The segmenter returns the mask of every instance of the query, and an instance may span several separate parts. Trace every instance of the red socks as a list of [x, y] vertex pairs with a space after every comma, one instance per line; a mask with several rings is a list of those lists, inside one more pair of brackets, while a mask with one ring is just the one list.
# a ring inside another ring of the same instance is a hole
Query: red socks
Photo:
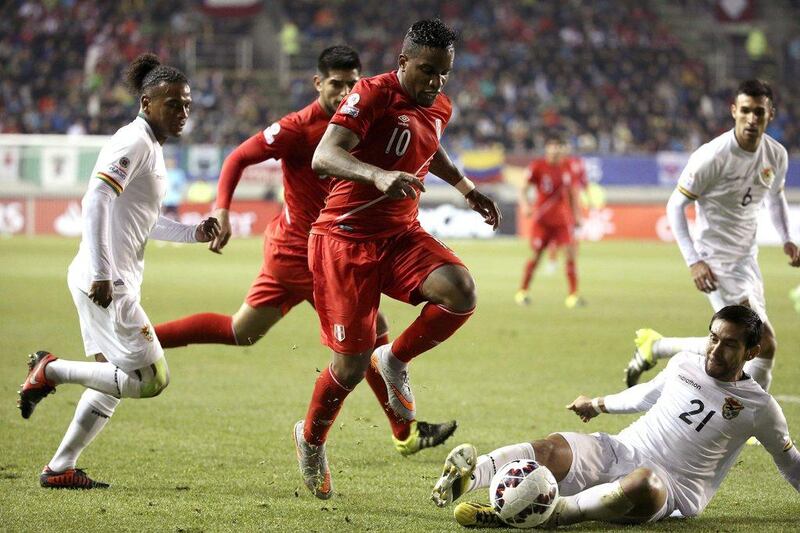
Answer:
[[576, 265], [574, 260], [566, 260], [566, 275], [568, 280], [569, 290], [570, 295], [577, 293], [577, 274]]
[[218, 344], [237, 345], [233, 330], [232, 316], [210, 313], [202, 313], [189, 316], [169, 322], [162, 323], [155, 326], [156, 334], [163, 348], [171, 348], [185, 346], [192, 344]]
[[522, 283], [520, 289], [527, 291], [531, 281], [533, 273], [536, 268], [538, 261], [537, 259], [531, 259], [525, 265]]
[[431, 349], [448, 338], [466, 322], [473, 313], [475, 309], [462, 313], [455, 313], [442, 306], [431, 303], [427, 303], [423, 308], [419, 316], [392, 344], [392, 353], [400, 360], [407, 363], [416, 356]]
[[304, 438], [309, 444], [320, 445], [326, 441], [327, 435], [341, 409], [344, 401], [351, 391], [343, 386], [338, 382], [328, 366], [320, 374], [315, 384], [311, 400], [306, 416], [304, 430]]

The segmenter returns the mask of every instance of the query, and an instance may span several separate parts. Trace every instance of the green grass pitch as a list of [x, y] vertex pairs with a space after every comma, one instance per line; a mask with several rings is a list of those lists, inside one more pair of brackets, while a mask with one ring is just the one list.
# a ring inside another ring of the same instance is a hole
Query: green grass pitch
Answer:
[[[428, 499], [446, 452], [457, 443], [471, 442], [484, 452], [501, 445], [538, 438], [556, 430], [618, 431], [635, 418], [605, 415], [585, 425], [563, 407], [580, 393], [595, 395], [614, 392], [622, 388], [622, 369], [631, 353], [633, 330], [646, 325], [673, 335], [704, 335], [711, 312], [705, 297], [694, 289], [675, 245], [615, 241], [583, 245], [579, 263], [582, 291], [590, 305], [571, 311], [563, 306], [566, 282], [561, 271], [547, 277], [540, 271], [534, 281], [531, 307], [517, 308], [512, 299], [528, 249], [523, 241], [458, 241], [450, 243], [473, 271], [480, 298], [476, 315], [449, 341], [413, 362], [412, 379], [421, 421], [459, 420], [459, 430], [446, 445], [404, 459], [392, 449], [387, 422], [365, 383], [350, 396], [330, 435], [328, 451], [338, 496], [326, 502], [314, 499], [301, 483], [291, 437], [292, 424], [304, 415], [318, 370], [328, 363], [328, 351], [318, 343], [318, 320], [308, 305], [298, 306], [257, 345], [247, 348], [203, 346], [166, 352], [173, 380], [164, 394], [152, 400], [123, 400], [110, 424], [79, 460], [91, 475], [112, 484], [110, 491], [51, 491], [38, 488], [37, 474], [52, 456], [72, 416], [81, 388], [67, 385], [41, 403], [31, 420], [22, 420], [15, 406], [17, 388], [25, 374], [26, 353], [43, 348], [70, 359], [83, 359], [76, 313], [66, 288], [66, 269], [78, 245], [75, 240], [10, 238], [0, 242], [0, 528], [5, 531], [214, 531], [237, 530], [320, 531], [457, 531], [451, 509], [436, 509]], [[256, 240], [234, 240], [220, 257], [199, 246], [149, 246], [142, 303], [154, 323], [201, 311], [232, 313], [237, 309], [260, 264], [261, 242]], [[642, 529], [694, 531], [788, 531], [799, 527], [800, 497], [779, 475], [767, 453], [757, 447], [747, 447], [702, 518], [670, 520]], [[769, 312], [780, 344], [772, 392], [779, 397], [794, 435], [800, 435], [799, 319], [786, 294], [800, 279], [776, 247], [761, 252]], [[417, 315], [418, 309], [385, 300], [393, 338]], [[613, 529], [595, 522], [575, 529]]]

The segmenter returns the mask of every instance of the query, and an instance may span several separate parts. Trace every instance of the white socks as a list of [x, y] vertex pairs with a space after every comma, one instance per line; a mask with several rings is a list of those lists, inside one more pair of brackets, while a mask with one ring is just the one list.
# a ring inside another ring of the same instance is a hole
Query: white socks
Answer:
[[512, 460], [521, 459], [526, 459], [535, 460], [535, 454], [534, 449], [531, 443], [527, 442], [506, 446], [495, 450], [487, 454], [478, 456], [476, 467], [465, 492], [489, 486], [492, 478], [499, 468]]
[[744, 372], [751, 376], [765, 391], [768, 391], [772, 380], [772, 373], [771, 371], [774, 363], [774, 359], [768, 359], [757, 357], [745, 363], [744, 368]]
[[708, 341], [708, 337], [686, 337], [682, 338], [666, 337], [654, 341], [652, 350], [655, 359], [660, 359], [669, 358], [681, 351], [688, 351], [700, 354], [705, 355]]
[[572, 496], [563, 497], [564, 503], [556, 519], [558, 526], [573, 524], [580, 522], [593, 520], [608, 521], [621, 518], [635, 506], [621, 489], [620, 481], [597, 485]]
[[91, 389], [102, 392], [115, 397], [130, 397], [137, 398], [141, 396], [142, 380], [135, 371], [128, 373], [108, 362], [83, 362], [58, 359], [45, 366], [46, 377], [57, 385], [65, 383], [79, 384]]
[[105, 426], [112, 415], [120, 400], [109, 395], [88, 388], [81, 397], [76, 408], [75, 414], [57, 451], [49, 463], [49, 468], [55, 472], [63, 472], [76, 466], [76, 462], [82, 451], [86, 448]]

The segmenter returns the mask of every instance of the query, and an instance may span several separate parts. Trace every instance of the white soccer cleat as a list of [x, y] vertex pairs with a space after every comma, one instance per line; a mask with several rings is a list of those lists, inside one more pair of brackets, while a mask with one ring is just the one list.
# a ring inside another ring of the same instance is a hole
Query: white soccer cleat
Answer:
[[371, 365], [383, 379], [387, 388], [389, 404], [396, 415], [411, 422], [416, 418], [414, 397], [409, 382], [407, 370], [407, 365], [402, 365], [401, 369], [394, 369], [388, 358], [394, 357], [391, 352], [391, 344], [386, 344], [375, 349], [371, 357]]
[[443, 471], [432, 492], [431, 498], [437, 506], [443, 507], [451, 503], [464, 494], [477, 463], [477, 451], [473, 445], [466, 443], [454, 448], [448, 455], [444, 464]]
[[333, 485], [330, 471], [325, 452], [325, 444], [315, 445], [307, 443], [304, 437], [304, 420], [300, 420], [295, 424], [293, 434], [299, 467], [305, 484], [310, 491], [319, 499], [329, 499], [333, 494]]

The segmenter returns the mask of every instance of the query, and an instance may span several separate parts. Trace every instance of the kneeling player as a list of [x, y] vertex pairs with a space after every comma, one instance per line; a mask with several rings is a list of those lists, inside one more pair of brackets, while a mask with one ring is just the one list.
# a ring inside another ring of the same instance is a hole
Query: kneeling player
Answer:
[[[800, 492], [800, 455], [789, 437], [786, 420], [779, 404], [742, 370], [745, 362], [758, 355], [763, 324], [755, 312], [744, 306], [727, 306], [717, 312], [711, 320], [706, 355], [681, 351], [653, 380], [613, 395], [591, 399], [581, 395], [567, 407], [587, 422], [601, 413], [647, 413], [617, 435], [561, 432], [533, 442], [507, 446], [478, 457], [473, 446], [465, 443], [448, 454], [443, 473], [435, 487], [431, 498], [441, 507], [470, 491], [489, 486], [492, 476], [503, 464], [516, 459], [532, 459], [548, 467], [559, 482], [559, 494], [553, 514], [543, 527], [552, 527], [592, 520], [634, 523], [654, 522], [670, 515], [696, 516], [702, 512], [717, 490], [748, 438], [755, 435], [769, 452], [783, 477]], [[462, 503], [455, 510], [456, 521], [465, 526], [503, 526], [489, 505]]]

